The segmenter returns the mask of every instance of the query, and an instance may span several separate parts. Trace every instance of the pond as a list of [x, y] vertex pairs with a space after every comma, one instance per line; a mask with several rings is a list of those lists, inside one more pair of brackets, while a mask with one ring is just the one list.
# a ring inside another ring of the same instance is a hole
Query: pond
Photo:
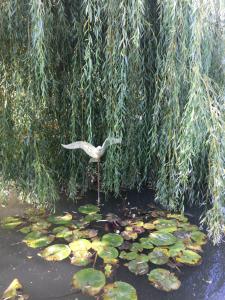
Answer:
[[[86, 296], [79, 293], [74, 293], [71, 284], [74, 273], [83, 268], [72, 265], [66, 260], [58, 262], [49, 262], [36, 255], [41, 250], [29, 248], [21, 241], [24, 235], [16, 230], [10, 230], [0, 229], [0, 295], [14, 278], [18, 278], [23, 285], [25, 293], [30, 295], [29, 299], [36, 300], [59, 299], [76, 300], [74, 299], [84, 300], [93, 299], [93, 297]], [[182, 266], [178, 274], [182, 284], [178, 290], [171, 292], [165, 292], [158, 290], [149, 284], [146, 275], [137, 276], [128, 271], [127, 267], [121, 265], [113, 275], [113, 281], [123, 281], [131, 284], [136, 288], [139, 300], [177, 300], [221, 300], [225, 299], [225, 265], [224, 261], [225, 255], [225, 249], [224, 244], [217, 246], [213, 246], [209, 241], [203, 248], [204, 252], [201, 254], [203, 258], [201, 265], [192, 267], [186, 266]], [[129, 193], [121, 199], [108, 198], [104, 203], [101, 210], [105, 215], [107, 212], [119, 214], [128, 208], [138, 207], [145, 208], [153, 202], [153, 194], [149, 191], [141, 193]], [[96, 195], [90, 192], [87, 196], [76, 204], [71, 202], [61, 201], [58, 205], [57, 209], [58, 213], [76, 211], [77, 207], [86, 203], [93, 203]], [[191, 223], [197, 223], [198, 215], [193, 208], [187, 211]]]

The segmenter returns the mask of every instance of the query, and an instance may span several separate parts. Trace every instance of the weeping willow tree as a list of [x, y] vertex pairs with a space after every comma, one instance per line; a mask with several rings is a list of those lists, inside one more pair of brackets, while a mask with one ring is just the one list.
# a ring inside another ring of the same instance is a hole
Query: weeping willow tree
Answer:
[[224, 75], [222, 61], [224, 54], [223, 8], [221, 0], [32, 0], [3, 0], [0, 4], [0, 168], [2, 183], [12, 180], [26, 193], [34, 196], [41, 205], [53, 205], [58, 198], [60, 187], [67, 183], [67, 189], [72, 199], [81, 188], [87, 188], [87, 173], [94, 176], [95, 168], [89, 165], [86, 156], [80, 151], [69, 153], [60, 148], [60, 144], [78, 140], [86, 140], [96, 145], [101, 144], [107, 136], [118, 136], [123, 138], [122, 146], [111, 147], [102, 164], [102, 189], [106, 192], [112, 192], [118, 195], [123, 187], [130, 189], [150, 184], [156, 190], [156, 200], [165, 207], [172, 210], [181, 210], [188, 204], [204, 205], [205, 211], [201, 221], [207, 224], [210, 236], [217, 242], [221, 239], [224, 223], [225, 199], [225, 134]]

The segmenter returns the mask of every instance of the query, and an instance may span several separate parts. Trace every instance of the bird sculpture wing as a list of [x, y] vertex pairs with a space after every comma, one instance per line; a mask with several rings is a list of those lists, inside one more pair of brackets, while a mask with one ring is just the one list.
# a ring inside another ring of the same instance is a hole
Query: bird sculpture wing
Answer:
[[118, 138], [108, 137], [104, 142], [102, 146], [102, 152], [104, 153], [108, 146], [110, 146], [114, 144], [121, 144], [122, 140], [122, 138]]
[[88, 154], [91, 157], [95, 157], [96, 155], [96, 148], [94, 146], [87, 142], [82, 141], [78, 141], [73, 143], [65, 145], [62, 144], [62, 145], [64, 148], [73, 150], [74, 149], [81, 149], [85, 151], [87, 155]]

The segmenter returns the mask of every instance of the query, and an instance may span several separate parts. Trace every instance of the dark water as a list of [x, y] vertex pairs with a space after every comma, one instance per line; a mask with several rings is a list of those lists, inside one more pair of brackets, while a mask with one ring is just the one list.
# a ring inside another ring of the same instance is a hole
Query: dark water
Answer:
[[[70, 264], [67, 260], [60, 262], [47, 262], [36, 255], [38, 251], [30, 248], [20, 242], [23, 235], [15, 231], [0, 230], [0, 295], [14, 278], [18, 278], [24, 287], [25, 292], [30, 295], [31, 300], [65, 299], [70, 300], [87, 300], [92, 298], [78, 294], [74, 294], [71, 288], [71, 279], [73, 275], [79, 268]], [[213, 246], [210, 242], [204, 247], [203, 260], [202, 265], [195, 267], [182, 267], [179, 276], [182, 283], [180, 289], [174, 292], [168, 293], [160, 291], [154, 288], [148, 283], [147, 276], [136, 276], [131, 273], [123, 266], [119, 267], [114, 276], [113, 280], [121, 280], [130, 283], [136, 288], [139, 300], [225, 300], [225, 245]], [[119, 201], [112, 199], [107, 200], [102, 208], [102, 212], [113, 212], [117, 213], [127, 207], [132, 207], [134, 204], [143, 207], [153, 199], [153, 195], [149, 192], [141, 194], [130, 193], [125, 201]], [[64, 202], [58, 206], [58, 212], [76, 210], [76, 204]], [[93, 194], [89, 194], [86, 200], [89, 204], [97, 197]], [[194, 218], [190, 221], [195, 222], [197, 215], [196, 212]], [[77, 205], [82, 205], [84, 200]]]

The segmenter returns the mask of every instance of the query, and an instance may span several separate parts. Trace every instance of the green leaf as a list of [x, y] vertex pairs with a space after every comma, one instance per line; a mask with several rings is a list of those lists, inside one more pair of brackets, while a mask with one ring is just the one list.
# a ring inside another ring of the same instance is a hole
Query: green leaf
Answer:
[[98, 253], [99, 257], [101, 257], [104, 261], [106, 263], [112, 263], [117, 262], [114, 260], [118, 257], [119, 253], [117, 249], [113, 247], [108, 246], [106, 247], [100, 251]]
[[68, 213], [63, 216], [49, 216], [47, 220], [52, 223], [55, 224], [59, 225], [63, 225], [70, 224], [72, 220], [72, 215], [69, 213]]
[[137, 252], [129, 252], [123, 251], [121, 252], [119, 257], [122, 259], [128, 260], [132, 260], [136, 259], [138, 255]]
[[145, 249], [153, 249], [154, 247], [152, 243], [151, 244], [151, 240], [148, 236], [148, 238], [140, 238], [140, 243], [142, 248]]
[[169, 260], [169, 251], [166, 249], [157, 247], [148, 255], [150, 262], [152, 262], [154, 264], [161, 265], [166, 264]]
[[5, 217], [1, 222], [1, 227], [4, 229], [13, 229], [17, 227], [22, 224], [23, 224], [23, 221], [18, 217], [12, 217], [8, 216], [10, 217]]
[[105, 243], [109, 246], [115, 247], [119, 247], [123, 242], [123, 238], [118, 234], [113, 233], [109, 233], [104, 235], [103, 234], [102, 241]]
[[73, 252], [80, 251], [88, 251], [92, 246], [91, 242], [85, 239], [78, 239], [80, 240], [76, 240], [70, 243], [69, 246]]
[[92, 260], [91, 259], [93, 255], [91, 252], [85, 250], [81, 251], [80, 250], [78, 251], [73, 252], [73, 255], [71, 259], [71, 264], [78, 266], [86, 266], [91, 263]]
[[111, 284], [106, 285], [104, 289], [103, 300], [137, 300], [137, 294], [135, 288], [129, 284], [124, 282], [118, 281]]
[[157, 232], [153, 232], [149, 234], [150, 241], [151, 243], [157, 246], [166, 246], [174, 244], [177, 240], [175, 236], [170, 233]]
[[158, 289], [168, 292], [173, 290], [177, 290], [180, 287], [181, 283], [177, 277], [174, 274], [167, 270], [159, 268], [152, 270], [148, 275], [148, 279], [152, 285]]
[[27, 235], [26, 236], [23, 240], [27, 245], [29, 247], [34, 248], [38, 248], [45, 247], [51, 243], [52, 243], [55, 238], [56, 237], [52, 235], [46, 236], [48, 235], [43, 235], [43, 233], [39, 232], [32, 232]]
[[181, 255], [180, 255], [175, 258], [177, 262], [192, 266], [194, 265], [198, 265], [200, 264], [202, 260], [201, 256], [197, 253], [191, 250], [183, 250]]
[[16, 280], [15, 278], [4, 292], [2, 297], [1, 300], [13, 300], [18, 298], [16, 298], [18, 295], [18, 290], [21, 290], [22, 288], [22, 286], [18, 279], [16, 277]]
[[88, 205], [80, 206], [78, 209], [79, 212], [85, 214], [95, 214], [100, 210], [99, 207], [96, 206], [92, 204], [86, 204]]
[[54, 244], [56, 245], [52, 245], [46, 248], [38, 254], [40, 256], [46, 260], [49, 261], [60, 261], [67, 258], [70, 255], [71, 251], [70, 247], [68, 245], [60, 244]]
[[136, 275], [142, 275], [147, 274], [149, 270], [149, 266], [147, 262], [143, 259], [138, 257], [138, 258], [135, 259], [131, 261], [127, 264], [129, 271], [135, 274]]
[[105, 285], [106, 281], [105, 279], [105, 275], [100, 271], [96, 270], [92, 268], [89, 268], [81, 270], [74, 274], [72, 283], [73, 283], [74, 288], [82, 291], [82, 292], [91, 296], [94, 296], [98, 294], [102, 289]]

